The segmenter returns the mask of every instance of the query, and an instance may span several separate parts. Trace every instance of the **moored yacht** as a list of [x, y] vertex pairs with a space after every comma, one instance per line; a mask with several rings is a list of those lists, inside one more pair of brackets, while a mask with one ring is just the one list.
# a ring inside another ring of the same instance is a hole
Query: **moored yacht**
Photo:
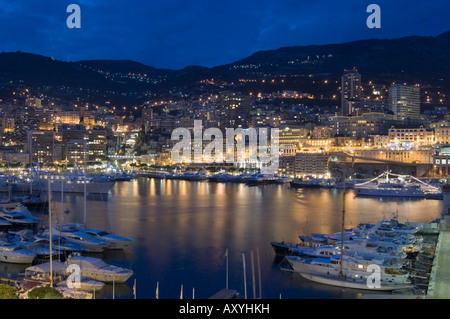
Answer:
[[[64, 227], [69, 225], [55, 225], [52, 229], [53, 234], [61, 236], [71, 243], [74, 243], [81, 246], [88, 252], [103, 252], [109, 245], [108, 241], [101, 240], [97, 238], [80, 231], [76, 228]], [[46, 233], [48, 235], [48, 229]]]
[[[410, 287], [412, 286], [409, 272], [400, 268], [402, 266], [395, 264], [386, 264], [381, 260], [368, 259], [364, 260], [346, 256], [335, 255], [330, 258], [304, 258], [297, 256], [287, 256], [286, 258], [296, 272], [300, 273], [301, 276], [312, 281], [341, 287], [372, 290], [392, 290]], [[378, 276], [379, 280], [378, 284], [373, 284], [372, 279], [373, 269], [379, 270]]]
[[81, 276], [82, 276], [106, 283], [123, 283], [127, 281], [133, 274], [132, 270], [109, 264], [98, 258], [75, 255], [76, 256], [71, 256], [67, 259], [66, 264], [70, 265], [74, 264], [80, 266]]
[[110, 244], [106, 247], [109, 249], [123, 249], [129, 246], [134, 240], [134, 239], [127, 237], [117, 235], [107, 232], [103, 230], [85, 228], [81, 228], [80, 231], [89, 235], [90, 235], [95, 238], [108, 242]]
[[25, 249], [14, 243], [0, 242], [0, 262], [19, 264], [31, 264], [34, 259], [35, 259], [36, 255], [35, 253]]
[[121, 236], [99, 229], [95, 229], [87, 228], [80, 224], [58, 224], [53, 228], [57, 228], [56, 234], [63, 236], [64, 234], [75, 233], [83, 233], [87, 235], [91, 238], [96, 239], [102, 242], [106, 242], [108, 245], [104, 248], [113, 249], [124, 249], [130, 245], [135, 239], [129, 237]]
[[[424, 198], [435, 199], [442, 198], [443, 196], [442, 190], [438, 187], [426, 183], [412, 176], [394, 174], [389, 172], [385, 172], [374, 179], [362, 183], [356, 184], [354, 188], [357, 196], [378, 197], [394, 197], [417, 198]], [[391, 175], [396, 177], [396, 179], [390, 179]]]

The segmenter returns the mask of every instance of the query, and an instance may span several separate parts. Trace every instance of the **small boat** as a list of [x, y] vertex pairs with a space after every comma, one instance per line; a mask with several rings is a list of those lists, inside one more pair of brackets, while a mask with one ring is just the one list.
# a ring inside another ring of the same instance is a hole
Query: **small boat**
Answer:
[[71, 256], [66, 260], [66, 265], [70, 265], [74, 264], [80, 266], [81, 276], [106, 283], [125, 283], [133, 274], [132, 270], [105, 263], [104, 261], [98, 258], [77, 255]]

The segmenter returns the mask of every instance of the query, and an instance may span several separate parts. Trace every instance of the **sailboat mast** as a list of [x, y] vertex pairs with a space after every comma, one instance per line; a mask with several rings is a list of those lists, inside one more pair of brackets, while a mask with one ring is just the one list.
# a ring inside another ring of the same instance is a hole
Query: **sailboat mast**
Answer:
[[346, 182], [345, 169], [344, 172], [344, 177], [343, 196], [343, 204], [342, 215], [341, 234], [341, 243], [340, 262], [340, 271], [339, 276], [341, 280], [343, 277], [343, 265], [344, 245], [344, 232], [345, 212], [345, 204], [346, 186]]
[[48, 178], [48, 192], [49, 220], [49, 245], [50, 271], [50, 287], [53, 287], [53, 269], [52, 264], [53, 260], [52, 255], [52, 215], [51, 196], [51, 180], [49, 175]]
[[84, 142], [84, 220], [83, 222], [85, 226], [86, 224], [86, 214], [87, 210], [86, 203], [87, 190], [86, 179], [87, 176], [86, 175], [87, 173], [86, 168], [86, 137], [85, 135]]

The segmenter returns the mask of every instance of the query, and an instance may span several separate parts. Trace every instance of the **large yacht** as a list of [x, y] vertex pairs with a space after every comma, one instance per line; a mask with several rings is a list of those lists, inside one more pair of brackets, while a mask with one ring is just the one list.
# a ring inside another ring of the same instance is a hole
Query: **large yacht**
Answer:
[[[439, 199], [443, 197], [442, 191], [440, 187], [428, 184], [410, 175], [400, 175], [387, 172], [384, 173], [373, 179], [363, 183], [356, 184], [354, 188], [357, 196], [384, 197], [399, 197], [418, 198]], [[397, 178], [391, 179], [390, 176], [393, 176]]]

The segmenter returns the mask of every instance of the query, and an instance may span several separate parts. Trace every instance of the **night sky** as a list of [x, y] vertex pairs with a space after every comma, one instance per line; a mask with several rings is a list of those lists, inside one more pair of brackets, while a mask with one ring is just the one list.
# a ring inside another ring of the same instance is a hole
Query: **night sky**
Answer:
[[[344, 1], [328, 0], [270, 0], [151, 0], [145, 1], [125, 0], [17, 0], [0, 0], [0, 47], [2, 52], [21, 51], [41, 54], [65, 61], [74, 61], [86, 59], [129, 59], [160, 68], [179, 69], [189, 65], [200, 65], [210, 67], [233, 62], [246, 57], [259, 50], [270, 50], [286, 46], [339, 43], [370, 38], [395, 38], [412, 35], [435, 36], [450, 30], [450, 4], [444, 0], [373, 0], [369, 1], [359, 0]], [[366, 8], [371, 2], [381, 6], [381, 29], [369, 29], [366, 25]], [[65, 23], [70, 13], [65, 12], [67, 7], [71, 3], [81, 5], [81, 29], [69, 29]]]

